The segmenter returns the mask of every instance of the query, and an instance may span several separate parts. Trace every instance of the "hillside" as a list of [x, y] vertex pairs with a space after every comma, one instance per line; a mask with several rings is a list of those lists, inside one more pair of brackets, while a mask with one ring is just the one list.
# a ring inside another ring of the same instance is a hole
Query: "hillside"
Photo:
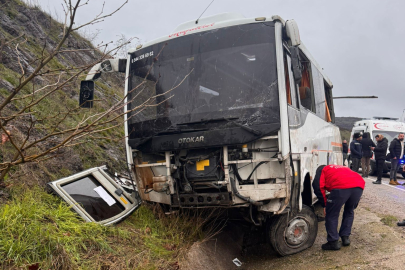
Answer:
[[336, 125], [340, 128], [342, 140], [346, 140], [349, 141], [352, 128], [355, 122], [360, 120], [363, 118], [351, 117], [336, 117], [335, 122]]
[[[62, 26], [45, 13], [38, 7], [27, 7], [23, 2], [16, 0], [0, 0], [0, 38], [1, 44], [14, 39], [15, 41], [0, 47], [0, 103], [18, 85], [21, 74], [20, 62], [26, 65], [26, 70], [31, 72], [37, 63], [36, 61], [43, 51], [49, 51], [57, 44], [63, 30]], [[29, 163], [20, 167], [18, 171], [14, 169], [10, 172], [8, 178], [9, 182], [19, 181], [26, 184], [43, 185], [47, 182], [79, 171], [87, 168], [106, 164], [117, 170], [122, 171], [125, 166], [124, 146], [122, 140], [124, 135], [123, 126], [112, 130], [107, 130], [103, 136], [109, 138], [121, 139], [121, 142], [105, 139], [101, 140], [89, 138], [87, 142], [76, 147], [62, 149], [55, 154], [53, 159], [38, 163]], [[47, 98], [32, 108], [30, 113], [36, 120], [30, 140], [35, 141], [45, 136], [56, 123], [56, 118], [46, 117], [55, 112], [70, 108], [77, 107], [79, 99], [80, 78], [84, 79], [84, 75], [82, 75], [70, 84], [65, 86], [54, 95]], [[98, 59], [101, 53], [96, 50], [90, 42], [74, 32], [65, 44], [66, 53], [58, 54], [44, 69], [45, 73], [48, 71], [88, 65]], [[98, 112], [106, 110], [117, 97], [123, 96], [123, 77], [116, 75], [109, 75], [102, 78], [96, 82], [95, 98], [104, 102], [97, 102], [92, 110]], [[8, 123], [8, 127], [16, 138], [25, 136], [29, 124], [28, 117], [22, 117]], [[28, 85], [18, 97], [29, 94], [32, 88], [38, 88], [55, 83], [55, 76], [42, 75], [36, 78]], [[60, 124], [59, 129], [74, 127], [89, 111], [83, 108], [74, 115], [69, 115], [65, 121]], [[2, 111], [2, 116], [9, 115], [24, 106], [24, 101], [17, 100]], [[1, 162], [12, 158], [14, 148], [9, 144], [5, 144], [1, 150]], [[46, 141], [33, 150], [40, 151], [50, 146], [53, 142]], [[55, 138], [57, 143], [62, 138]]]
[[363, 118], [353, 117], [337, 117], [336, 116], [335, 123], [340, 129], [349, 130], [351, 131], [353, 126], [355, 122], [360, 120]]
[[[48, 194], [44, 188], [47, 182], [64, 177], [88, 168], [107, 164], [113, 171], [123, 172], [127, 169], [124, 151], [124, 130], [120, 116], [121, 110], [113, 114], [112, 128], [102, 130], [96, 136], [91, 134], [71, 146], [58, 149], [46, 157], [11, 168], [5, 178], [5, 187], [0, 184], [0, 269], [178, 269], [180, 259], [191, 244], [203, 236], [201, 227], [205, 222], [197, 217], [192, 220], [177, 215], [166, 216], [160, 211], [144, 205], [121, 224], [107, 227], [92, 223], [86, 223], [62, 201], [58, 197]], [[115, 102], [123, 97], [124, 77], [119, 75], [104, 76], [96, 82], [94, 107], [90, 109], [78, 109], [80, 80], [85, 79], [85, 72], [63, 85], [59, 80], [68, 80], [76, 70], [84, 69], [102, 56], [102, 52], [94, 48], [92, 43], [74, 32], [62, 46], [63, 52], [58, 54], [42, 69], [42, 74], [23, 87], [7, 106], [0, 110], [0, 121], [11, 119], [0, 133], [3, 137], [6, 129], [11, 132], [11, 140], [0, 143], [0, 166], [26, 154], [34, 156], [62, 142], [68, 135], [49, 136], [56, 132], [75, 129], [80, 122], [103, 113]], [[38, 64], [42, 56], [50, 54], [63, 35], [63, 26], [36, 6], [28, 6], [20, 0], [0, 0], [0, 104], [7, 99]], [[36, 145], [23, 153], [18, 153], [11, 141], [24, 145]], [[48, 90], [52, 86], [58, 87], [52, 94], [39, 99], [36, 95]], [[27, 106], [31, 106], [15, 117], [16, 113]], [[20, 74], [25, 72], [25, 77]]]

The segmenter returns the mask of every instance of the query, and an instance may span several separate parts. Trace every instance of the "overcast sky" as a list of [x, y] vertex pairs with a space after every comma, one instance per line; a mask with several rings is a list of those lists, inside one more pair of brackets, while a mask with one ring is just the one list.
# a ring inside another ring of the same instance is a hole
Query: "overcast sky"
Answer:
[[[334, 96], [353, 95], [377, 95], [378, 99], [335, 100], [335, 108], [336, 116], [370, 117], [377, 116], [400, 117], [405, 107], [404, 83], [405, 73], [405, 29], [404, 23], [405, 0], [333, 0], [248, 0], [215, 0], [202, 17], [227, 12], [238, 12], [247, 17], [256, 17], [278, 15], [285, 19], [295, 19], [299, 26], [301, 38], [314, 57], [334, 84]], [[180, 24], [186, 21], [195, 20], [199, 16], [212, 0], [129, 0], [128, 4], [115, 15], [98, 24], [86, 29], [90, 33], [100, 29], [98, 41], [114, 41], [118, 39], [118, 35], [123, 34], [128, 37], [137, 37], [143, 42], [152, 40], [170, 33]], [[103, 0], [91, 0], [78, 14], [78, 22], [82, 23], [99, 13]], [[44, 10], [52, 13], [61, 12], [61, 0], [31, 0], [40, 4]], [[125, 1], [121, 0], [106, 0], [105, 12], [111, 11]]]

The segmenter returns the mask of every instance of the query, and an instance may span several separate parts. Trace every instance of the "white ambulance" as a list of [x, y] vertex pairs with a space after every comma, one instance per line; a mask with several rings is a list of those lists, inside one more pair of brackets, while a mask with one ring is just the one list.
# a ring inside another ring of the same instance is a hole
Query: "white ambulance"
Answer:
[[[355, 122], [351, 133], [350, 142], [353, 140], [353, 135], [357, 133], [362, 133], [369, 132], [371, 137], [376, 144], [375, 135], [382, 134], [388, 141], [388, 147], [392, 140], [397, 137], [400, 132], [405, 132], [405, 123], [398, 120], [398, 118], [378, 117], [374, 117], [371, 119], [365, 119]], [[370, 170], [369, 174], [372, 175], [376, 173], [376, 166], [374, 158], [374, 154], [371, 159], [370, 166], [369, 170]], [[405, 177], [405, 173], [403, 170], [405, 160], [401, 160], [398, 168], [398, 172], [402, 174], [403, 177]], [[389, 160], [385, 162], [384, 173], [389, 172], [391, 167], [390, 161]], [[390, 152], [387, 150], [387, 154]]]

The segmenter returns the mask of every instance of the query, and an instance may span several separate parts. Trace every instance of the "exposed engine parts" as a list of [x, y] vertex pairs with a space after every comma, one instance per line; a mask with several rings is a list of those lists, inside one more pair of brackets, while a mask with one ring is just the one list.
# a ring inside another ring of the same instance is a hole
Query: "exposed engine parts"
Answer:
[[[244, 194], [248, 191], [242, 187], [260, 184], [275, 184], [277, 177], [281, 178], [284, 175], [269, 174], [269, 162], [276, 157], [278, 152], [277, 144], [271, 142], [252, 145], [229, 146], [225, 153], [224, 148], [198, 149], [192, 149], [175, 151], [168, 155], [170, 163], [168, 169], [170, 172], [170, 176], [164, 175], [163, 167], [168, 165], [164, 159], [168, 153], [144, 154], [137, 152], [139, 163], [146, 164], [156, 164], [154, 165], [140, 165], [143, 167], [149, 166], [153, 174], [151, 183], [144, 186], [144, 193], [154, 192], [170, 194], [170, 187], [169, 180], [172, 180], [174, 193], [171, 193], [171, 207], [216, 206], [231, 206], [235, 200], [232, 195], [239, 199], [241, 204], [251, 204], [257, 206], [262, 206], [264, 202], [259, 202]], [[272, 172], [278, 169], [272, 165], [273, 169]], [[229, 177], [227, 181], [226, 176], [227, 173]], [[228, 163], [227, 167], [224, 163]]]

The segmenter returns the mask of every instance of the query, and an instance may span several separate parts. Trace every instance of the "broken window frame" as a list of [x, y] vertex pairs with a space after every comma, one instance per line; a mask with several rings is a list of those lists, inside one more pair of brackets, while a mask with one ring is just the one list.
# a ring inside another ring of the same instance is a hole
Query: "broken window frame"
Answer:
[[[64, 178], [48, 183], [48, 185], [52, 190], [55, 193], [71, 206], [73, 210], [79, 214], [86, 222], [94, 222], [105, 225], [108, 225], [116, 223], [122, 220], [141, 206], [141, 201], [137, 195], [137, 191], [135, 191], [131, 194], [122, 189], [106, 171], [106, 165], [101, 167], [95, 167], [68, 177]], [[119, 203], [124, 209], [122, 212], [107, 219], [96, 221], [68, 192], [64, 190], [63, 186], [80, 180], [88, 176], [93, 176], [99, 183], [109, 194], [109, 195], [115, 199], [115, 203]], [[115, 192], [118, 190], [122, 191], [120, 196]], [[127, 204], [124, 203], [125, 200]]]

